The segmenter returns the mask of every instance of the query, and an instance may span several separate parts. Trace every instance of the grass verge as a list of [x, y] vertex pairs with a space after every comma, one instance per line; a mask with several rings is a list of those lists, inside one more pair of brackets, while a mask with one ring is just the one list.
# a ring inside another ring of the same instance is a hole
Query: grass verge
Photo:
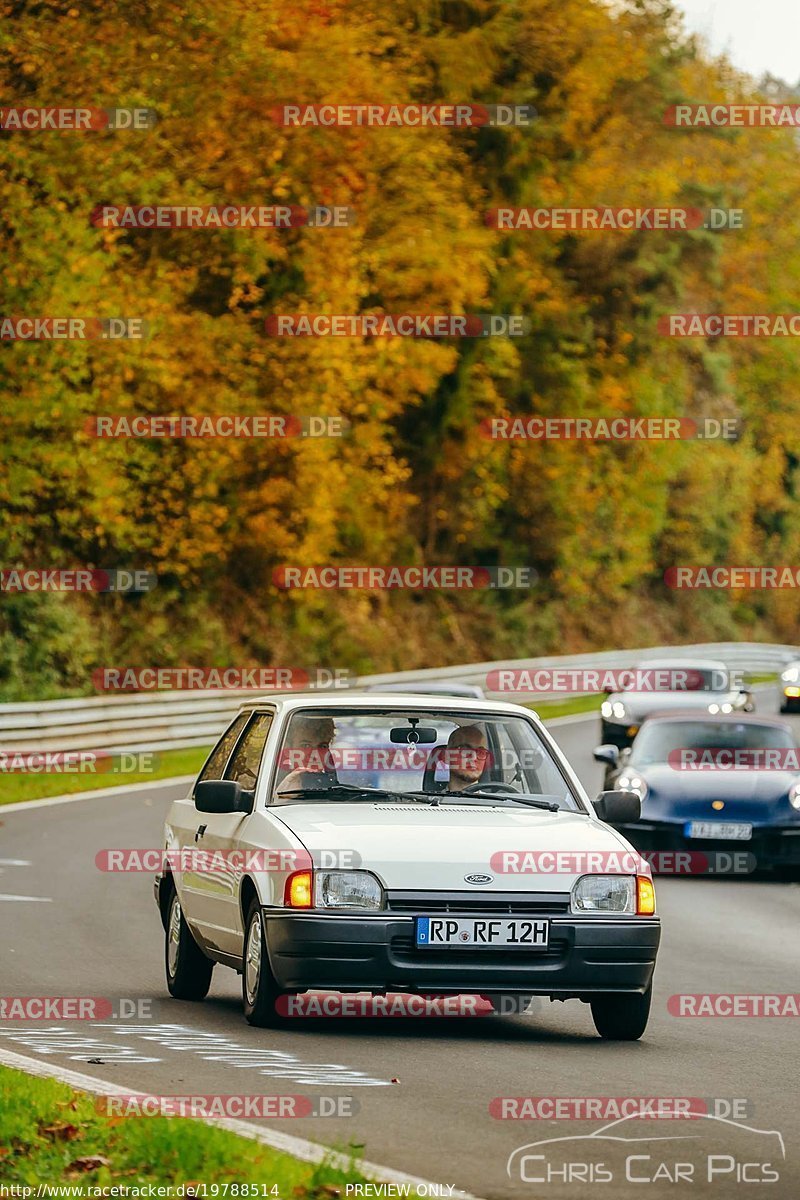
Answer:
[[[42, 774], [33, 772], [3, 773], [0, 777], [0, 805], [67, 794], [73, 794], [96, 789], [152, 781], [175, 776], [197, 774], [210, 750], [211, 746], [167, 751], [149, 755], [127, 755], [127, 760], [138, 760], [133, 770], [123, 769], [128, 765], [115, 759], [109, 770], [63, 772]], [[140, 766], [149, 766], [153, 769], [142, 770]], [[106, 766], [106, 761], [101, 760], [99, 766]]]
[[151, 1117], [108, 1117], [98, 1111], [98, 1097], [79, 1092], [58, 1081], [36, 1077], [0, 1065], [0, 1184], [36, 1189], [39, 1184], [72, 1185], [71, 1193], [63, 1191], [61, 1196], [100, 1195], [85, 1189], [120, 1187], [134, 1189], [147, 1183], [175, 1187], [189, 1183], [205, 1183], [207, 1196], [213, 1196], [212, 1184], [263, 1184], [246, 1194], [278, 1200], [322, 1200], [344, 1194], [344, 1184], [364, 1181], [353, 1158], [350, 1170], [340, 1170], [327, 1163], [313, 1165], [195, 1119]]

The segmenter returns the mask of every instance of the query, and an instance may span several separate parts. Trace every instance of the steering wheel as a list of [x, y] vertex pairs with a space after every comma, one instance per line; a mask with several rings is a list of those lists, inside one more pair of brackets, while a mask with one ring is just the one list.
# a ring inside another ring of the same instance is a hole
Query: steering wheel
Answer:
[[483, 783], [477, 782], [469, 785], [465, 788], [461, 789], [461, 794], [467, 794], [482, 791], [486, 791], [496, 793], [505, 793], [514, 792], [519, 793], [521, 789], [512, 784], [495, 781], [491, 781]]

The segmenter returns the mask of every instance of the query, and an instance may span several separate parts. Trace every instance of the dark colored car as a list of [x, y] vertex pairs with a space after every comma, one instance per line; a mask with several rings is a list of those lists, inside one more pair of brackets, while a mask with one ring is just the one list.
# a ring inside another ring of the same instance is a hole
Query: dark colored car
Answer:
[[753, 695], [720, 660], [683, 660], [675, 658], [649, 660], [638, 664], [631, 672], [643, 682], [631, 688], [609, 694], [601, 707], [601, 743], [614, 745], [621, 749], [631, 745], [645, 719], [654, 712], [668, 710], [678, 712], [703, 708], [712, 715], [755, 711]]
[[632, 747], [621, 751], [610, 743], [596, 748], [594, 758], [607, 766], [606, 787], [635, 792], [642, 801], [641, 819], [634, 824], [617, 826], [640, 851], [689, 849], [713, 851], [743, 850], [755, 857], [754, 867], [800, 867], [800, 753], [789, 725], [776, 719], [734, 715], [713, 716], [699, 712], [691, 714], [653, 716], [645, 722]]
[[800, 711], [800, 660], [796, 660], [787, 664], [781, 674], [779, 683], [780, 691], [780, 711], [784, 713]]

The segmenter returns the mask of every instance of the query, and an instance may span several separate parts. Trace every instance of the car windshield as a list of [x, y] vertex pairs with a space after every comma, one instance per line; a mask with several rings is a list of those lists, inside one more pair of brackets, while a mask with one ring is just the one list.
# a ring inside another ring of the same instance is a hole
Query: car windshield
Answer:
[[794, 748], [795, 742], [789, 731], [783, 727], [743, 721], [722, 722], [706, 721], [656, 721], [645, 723], [634, 742], [629, 764], [639, 767], [671, 761], [670, 756], [686, 750], [759, 749], [779, 749]]
[[521, 811], [548, 808], [584, 812], [549, 750], [530, 722], [520, 716], [476, 714], [445, 708], [433, 710], [406, 709], [390, 711], [377, 707], [373, 710], [300, 710], [290, 717], [279, 754], [272, 790], [272, 804], [370, 799], [376, 791], [381, 799], [437, 804], [446, 799], [475, 805], [512, 804]]

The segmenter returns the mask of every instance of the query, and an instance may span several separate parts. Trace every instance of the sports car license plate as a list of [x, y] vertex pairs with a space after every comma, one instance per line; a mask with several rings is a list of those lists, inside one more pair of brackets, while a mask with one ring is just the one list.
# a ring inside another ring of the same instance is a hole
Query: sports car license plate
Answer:
[[473, 946], [484, 947], [516, 947], [534, 949], [545, 949], [549, 944], [549, 921], [538, 919], [517, 919], [484, 917], [418, 916], [416, 920], [416, 944], [418, 948], [457, 947]]
[[685, 835], [690, 838], [705, 839], [740, 840], [750, 840], [752, 836], [752, 825], [744, 823], [720, 822], [688, 822], [685, 827]]

